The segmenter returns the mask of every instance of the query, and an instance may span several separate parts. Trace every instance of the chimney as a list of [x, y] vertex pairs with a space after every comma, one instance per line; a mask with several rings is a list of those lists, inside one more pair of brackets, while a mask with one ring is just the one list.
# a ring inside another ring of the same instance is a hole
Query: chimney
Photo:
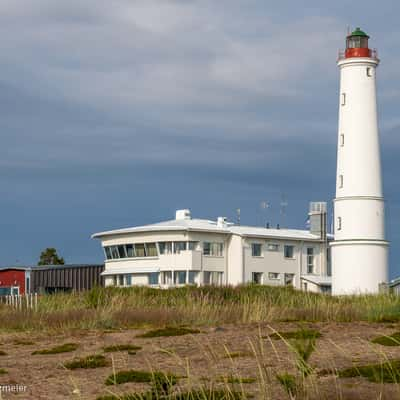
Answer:
[[309, 227], [310, 233], [317, 235], [324, 240], [326, 239], [327, 227], [327, 202], [311, 202], [309, 210]]

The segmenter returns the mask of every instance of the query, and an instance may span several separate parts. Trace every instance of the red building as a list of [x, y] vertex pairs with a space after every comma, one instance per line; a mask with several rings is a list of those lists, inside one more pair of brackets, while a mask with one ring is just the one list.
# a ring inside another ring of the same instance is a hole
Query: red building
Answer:
[[20, 267], [9, 267], [11, 268], [1, 269], [0, 272], [0, 295], [17, 294], [25, 294], [26, 283], [26, 279], [28, 279], [28, 286], [29, 284], [29, 273], [26, 268]]

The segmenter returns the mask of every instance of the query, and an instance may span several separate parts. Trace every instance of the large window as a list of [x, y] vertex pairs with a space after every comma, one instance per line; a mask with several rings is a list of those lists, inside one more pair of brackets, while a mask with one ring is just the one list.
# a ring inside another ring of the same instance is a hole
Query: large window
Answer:
[[126, 250], [127, 256], [128, 258], [132, 258], [135, 257], [134, 247], [133, 244], [127, 244], [126, 246]]
[[149, 257], [157, 257], [158, 254], [157, 251], [156, 243], [147, 243], [145, 244], [146, 248], [146, 256]]
[[204, 284], [209, 285], [222, 285], [223, 279], [223, 272], [218, 272], [204, 271], [203, 274], [203, 280]]
[[144, 243], [140, 244], [135, 244], [135, 251], [136, 257], [145, 257], [146, 255], [145, 251], [145, 247]]
[[152, 285], [158, 285], [159, 283], [159, 273], [155, 272], [157, 273], [150, 273], [149, 276], [149, 284]]
[[293, 259], [294, 257], [294, 246], [292, 245], [285, 245], [284, 248], [284, 257], [287, 258]]
[[261, 257], [262, 255], [262, 245], [258, 243], [252, 243], [252, 256], [255, 257]]
[[117, 246], [111, 246], [111, 251], [112, 257], [113, 259], [117, 259], [119, 258], [119, 254]]
[[189, 284], [193, 284], [197, 283], [197, 278], [199, 273], [196, 271], [189, 271], [188, 282]]
[[169, 285], [172, 284], [173, 280], [172, 279], [172, 271], [164, 271], [162, 272], [161, 273], [161, 284], [165, 285]]
[[268, 274], [268, 278], [271, 280], [279, 280], [280, 278], [280, 274], [275, 272], [269, 272]]
[[104, 248], [104, 252], [105, 252], [106, 259], [112, 259], [111, 251], [110, 246], [109, 248], [108, 246]]
[[216, 256], [220, 257], [223, 256], [224, 245], [221, 243], [204, 242], [203, 247], [203, 254], [209, 256]]
[[132, 276], [131, 274], [127, 274], [125, 280], [126, 278], [126, 284], [127, 286], [131, 286], [132, 284]]
[[125, 247], [124, 245], [120, 245], [116, 247], [118, 247], [119, 258], [126, 258], [126, 254]]
[[159, 250], [161, 255], [168, 254], [172, 254], [172, 242], [160, 242], [158, 243], [159, 247]]
[[307, 273], [309, 274], [313, 274], [314, 272], [314, 249], [312, 248], [307, 248]]
[[186, 282], [186, 271], [175, 271], [174, 274], [174, 283], [177, 284], [185, 284]]
[[178, 242], [174, 242], [174, 253], [179, 254], [181, 251], [185, 251], [187, 247], [187, 243], [182, 241]]

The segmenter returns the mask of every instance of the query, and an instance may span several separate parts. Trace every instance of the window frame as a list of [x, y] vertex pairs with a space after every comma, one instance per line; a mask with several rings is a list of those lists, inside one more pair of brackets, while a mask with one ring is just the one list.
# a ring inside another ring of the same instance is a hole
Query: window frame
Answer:
[[307, 264], [306, 262], [307, 268], [307, 274], [315, 274], [315, 255], [314, 248], [312, 247], [307, 247], [306, 253], [307, 257]]
[[[295, 255], [294, 257], [295, 251], [295, 246], [293, 245], [286, 245], [285, 243], [284, 248], [284, 257], [285, 259], [289, 259], [291, 260], [295, 259]], [[287, 256], [287, 252], [286, 250], [290, 248], [291, 250], [291, 256]]]
[[[252, 258], [253, 257], [259, 258], [263, 257], [262, 246], [262, 244], [260, 243], [251, 243]], [[254, 254], [256, 253], [255, 251], [256, 247], [259, 251], [259, 254]]]
[[275, 280], [280, 280], [280, 273], [276, 272], [268, 272], [268, 279], [271, 280], [277, 281]]

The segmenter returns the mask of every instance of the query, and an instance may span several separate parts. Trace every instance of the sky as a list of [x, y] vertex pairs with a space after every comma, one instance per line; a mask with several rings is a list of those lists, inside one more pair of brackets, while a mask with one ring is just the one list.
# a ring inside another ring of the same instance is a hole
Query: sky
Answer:
[[[371, 47], [377, 47], [381, 63], [378, 72], [378, 95], [388, 239], [391, 243], [390, 277], [400, 276], [400, 266], [396, 261], [400, 255], [400, 189], [398, 182], [400, 139], [400, 91], [399, 2], [387, 0], [358, 2], [309, 0], [303, 2], [256, 0], [67, 0], [1, 0], [0, 6], [0, 125], [2, 142], [0, 149], [0, 265], [35, 264], [44, 248], [55, 247], [68, 263], [102, 262], [101, 244], [89, 237], [95, 232], [173, 219], [176, 209], [189, 208], [196, 218], [236, 217], [236, 208], [241, 208], [241, 223], [262, 226], [267, 220], [273, 225], [305, 229], [309, 201], [327, 201], [331, 209], [335, 185], [339, 74], [336, 64], [338, 49], [343, 48], [348, 27], [359, 26], [371, 36]], [[287, 203], [285, 214], [280, 211], [282, 199]], [[260, 206], [264, 201], [271, 205], [266, 210]]]

